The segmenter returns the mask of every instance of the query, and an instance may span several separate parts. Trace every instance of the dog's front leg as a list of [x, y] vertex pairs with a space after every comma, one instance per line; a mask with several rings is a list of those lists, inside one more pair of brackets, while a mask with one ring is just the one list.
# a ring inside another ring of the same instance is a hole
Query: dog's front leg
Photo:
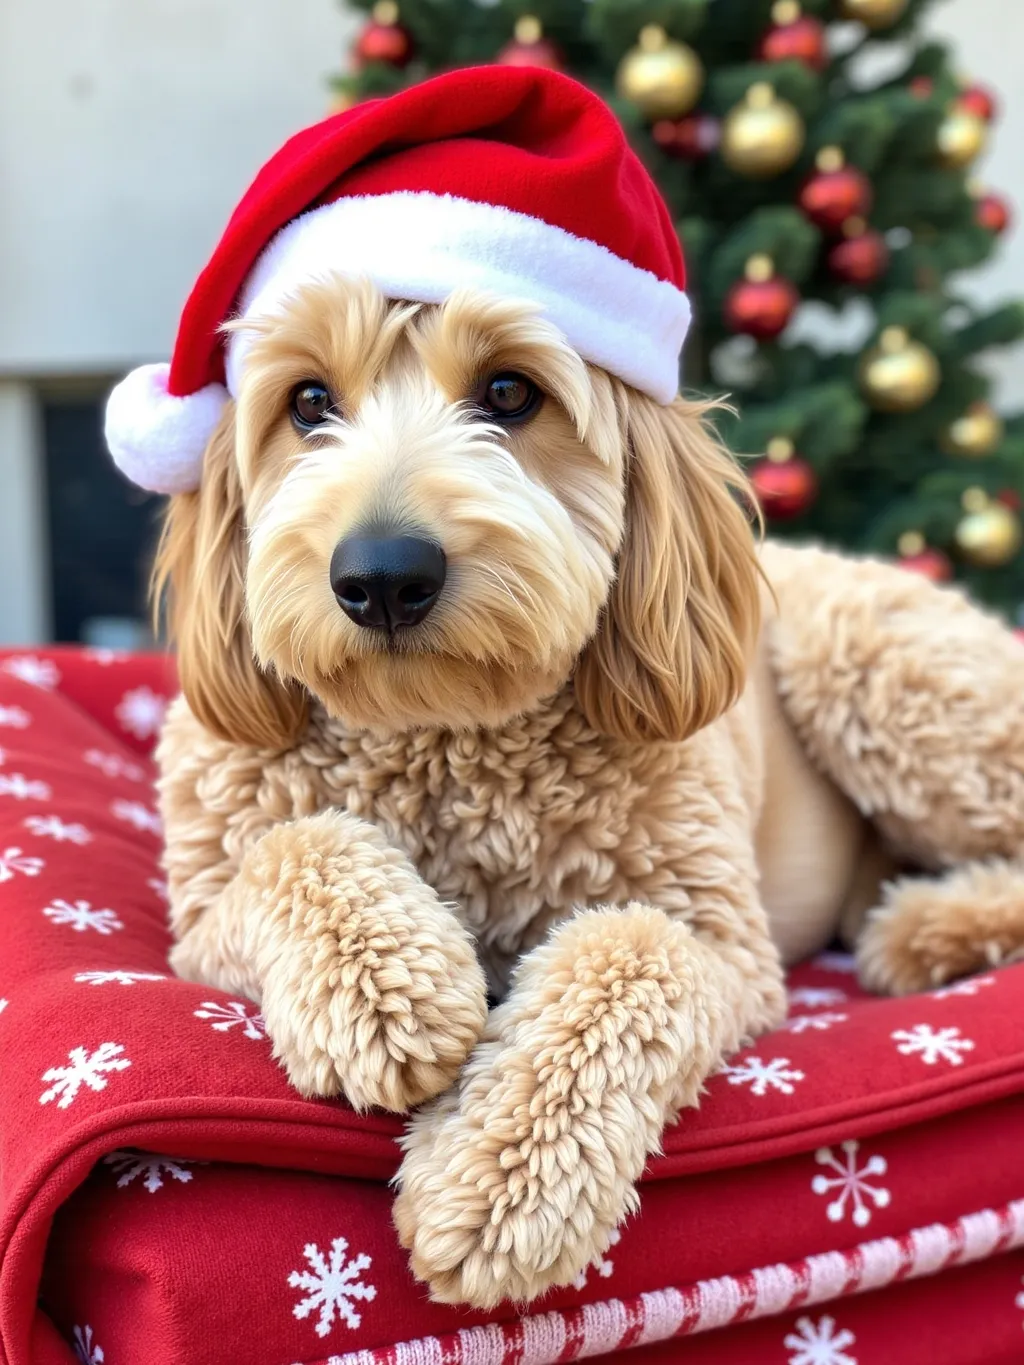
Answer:
[[779, 963], [765, 932], [751, 948], [751, 934], [706, 933], [649, 906], [633, 904], [623, 909], [591, 910], [565, 922], [523, 961], [508, 1001], [492, 1013], [485, 1036], [462, 1073], [458, 1087], [415, 1116], [408, 1132], [394, 1219], [416, 1275], [429, 1283], [434, 1298], [486, 1308], [505, 1298], [527, 1300], [574, 1278], [607, 1249], [615, 1228], [637, 1205], [636, 1185], [649, 1155], [658, 1152], [663, 1128], [681, 1106], [696, 1104], [704, 1080], [745, 1037], [778, 1021], [784, 1012]]
[[379, 1106], [400, 1113], [446, 1089], [482, 1033], [486, 1017], [486, 986], [469, 934], [402, 855], [375, 827], [346, 813], [328, 811], [275, 826], [255, 841], [243, 857], [239, 872], [172, 950], [171, 963], [181, 976], [246, 994], [261, 1004], [269, 1034], [292, 1083], [305, 1095], [331, 1096], [342, 1092], [355, 1107]]

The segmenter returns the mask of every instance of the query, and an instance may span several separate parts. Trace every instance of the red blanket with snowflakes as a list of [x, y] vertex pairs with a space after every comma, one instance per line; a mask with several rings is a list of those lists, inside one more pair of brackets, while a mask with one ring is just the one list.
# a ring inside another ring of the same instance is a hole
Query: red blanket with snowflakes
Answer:
[[[523, 1312], [510, 1306], [484, 1317], [431, 1304], [411, 1278], [390, 1226], [387, 1180], [397, 1167], [397, 1121], [295, 1096], [273, 1061], [258, 1012], [251, 1004], [170, 978], [149, 750], [172, 678], [160, 660], [54, 652], [0, 658], [0, 1340], [7, 1365], [210, 1365], [396, 1365], [403, 1361], [458, 1365], [540, 1364], [638, 1347], [637, 1360], [673, 1360], [687, 1334], [687, 1361], [833, 1365], [1021, 1358], [1024, 1318], [1020, 1259], [1005, 1253], [1024, 1242], [1024, 966], [902, 1001], [870, 1000], [858, 990], [847, 958], [828, 954], [792, 975], [790, 1019], [712, 1078], [703, 1107], [672, 1130], [644, 1182], [641, 1210], [605, 1258], [576, 1284]], [[950, 1354], [960, 1297], [934, 1290], [953, 1275], [986, 1309], [969, 1345], [988, 1354]]]

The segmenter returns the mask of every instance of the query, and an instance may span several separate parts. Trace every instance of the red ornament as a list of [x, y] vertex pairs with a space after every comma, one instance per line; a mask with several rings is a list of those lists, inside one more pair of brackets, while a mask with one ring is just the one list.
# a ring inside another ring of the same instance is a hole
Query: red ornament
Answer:
[[996, 235], [1000, 235], [1006, 231], [1012, 220], [1012, 213], [1008, 202], [997, 195], [989, 193], [979, 198], [976, 209], [976, 221], [982, 227]]
[[998, 115], [998, 103], [995, 96], [982, 85], [973, 85], [964, 90], [957, 100], [958, 107], [975, 115], [987, 123], [992, 122]]
[[996, 501], [1013, 511], [1018, 512], [1022, 511], [1022, 499], [1020, 494], [1014, 489], [1005, 489], [997, 494]]
[[793, 450], [789, 442], [772, 442], [777, 451], [755, 464], [751, 472], [751, 483], [766, 517], [770, 520], [777, 521], [795, 518], [809, 509], [817, 493], [818, 483], [813, 468], [800, 456], [785, 452]]
[[716, 150], [721, 140], [721, 122], [711, 115], [695, 113], [678, 120], [660, 120], [653, 125], [652, 134], [658, 146], [668, 155], [691, 161], [703, 160]]
[[799, 203], [802, 210], [813, 223], [827, 233], [837, 233], [851, 217], [861, 218], [869, 213], [873, 204], [874, 194], [870, 181], [860, 170], [843, 164], [841, 151], [837, 148], [828, 148], [819, 153], [817, 170], [805, 183], [800, 192]]
[[414, 51], [411, 35], [398, 21], [398, 6], [391, 0], [379, 0], [372, 10], [371, 18], [358, 37], [353, 50], [354, 64], [357, 70], [369, 62], [379, 62], [403, 69], [411, 61]]
[[908, 530], [900, 536], [897, 546], [899, 566], [919, 574], [936, 583], [940, 583], [952, 580], [954, 573], [952, 561], [944, 552], [928, 546], [923, 534], [916, 530]]
[[933, 548], [926, 548], [921, 551], [913, 554], [901, 556], [898, 561], [900, 567], [919, 574], [935, 583], [949, 582], [953, 577], [953, 565], [948, 556], [941, 551]]
[[800, 61], [815, 71], [822, 72], [829, 63], [829, 55], [824, 24], [817, 18], [802, 14], [798, 5], [790, 0], [779, 0], [772, 11], [773, 25], [763, 36], [757, 54], [759, 61], [771, 63], [793, 60]]
[[887, 269], [890, 259], [890, 252], [883, 236], [874, 229], [865, 229], [857, 234], [848, 236], [830, 249], [827, 258], [828, 268], [835, 278], [845, 283], [864, 285], [876, 282]]
[[775, 276], [773, 264], [768, 257], [757, 256], [748, 261], [745, 279], [737, 282], [728, 293], [723, 311], [726, 325], [732, 332], [748, 335], [760, 340], [770, 340], [780, 335], [789, 323], [800, 301], [800, 296], [795, 286], [788, 280]]
[[560, 72], [563, 68], [562, 56], [556, 45], [543, 36], [541, 24], [534, 16], [525, 15], [516, 22], [513, 38], [498, 54], [495, 60], [499, 64], [523, 67], [539, 67]]
[[934, 81], [929, 77], [921, 75], [914, 78], [910, 81], [909, 86], [910, 93], [916, 98], [921, 99], [926, 99], [931, 97], [934, 92]]

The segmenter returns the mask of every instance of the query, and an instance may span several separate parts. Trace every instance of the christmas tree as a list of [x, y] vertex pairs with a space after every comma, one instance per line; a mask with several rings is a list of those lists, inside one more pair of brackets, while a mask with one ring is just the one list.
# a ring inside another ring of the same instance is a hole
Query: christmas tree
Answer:
[[1024, 307], [1015, 302], [982, 311], [962, 292], [962, 276], [989, 258], [1009, 224], [1010, 208], [971, 179], [996, 113], [993, 95], [958, 78], [952, 53], [918, 34], [928, 0], [503, 0], [381, 0], [374, 7], [336, 84], [337, 108], [455, 66], [496, 62], [541, 65], [563, 70], [594, 88], [610, 102], [666, 196], [685, 246], [697, 323], [683, 359], [683, 388], [728, 396], [736, 411], [719, 417], [724, 438], [745, 458], [771, 532], [891, 556], [937, 580], [958, 577], [979, 597], [1016, 617], [1024, 598], [1021, 509], [1024, 492], [1024, 415], [1004, 419], [994, 411], [979, 357], [1024, 335]]

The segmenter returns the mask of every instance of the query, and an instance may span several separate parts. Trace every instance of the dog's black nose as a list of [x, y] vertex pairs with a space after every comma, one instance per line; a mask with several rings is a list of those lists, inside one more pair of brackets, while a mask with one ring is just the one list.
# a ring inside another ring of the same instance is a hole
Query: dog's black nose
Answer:
[[353, 536], [340, 541], [333, 552], [330, 567], [331, 586], [342, 609], [357, 625], [391, 631], [400, 626], [412, 626], [423, 620], [436, 603], [446, 578], [446, 560], [442, 548], [432, 541], [411, 535], [395, 536]]

